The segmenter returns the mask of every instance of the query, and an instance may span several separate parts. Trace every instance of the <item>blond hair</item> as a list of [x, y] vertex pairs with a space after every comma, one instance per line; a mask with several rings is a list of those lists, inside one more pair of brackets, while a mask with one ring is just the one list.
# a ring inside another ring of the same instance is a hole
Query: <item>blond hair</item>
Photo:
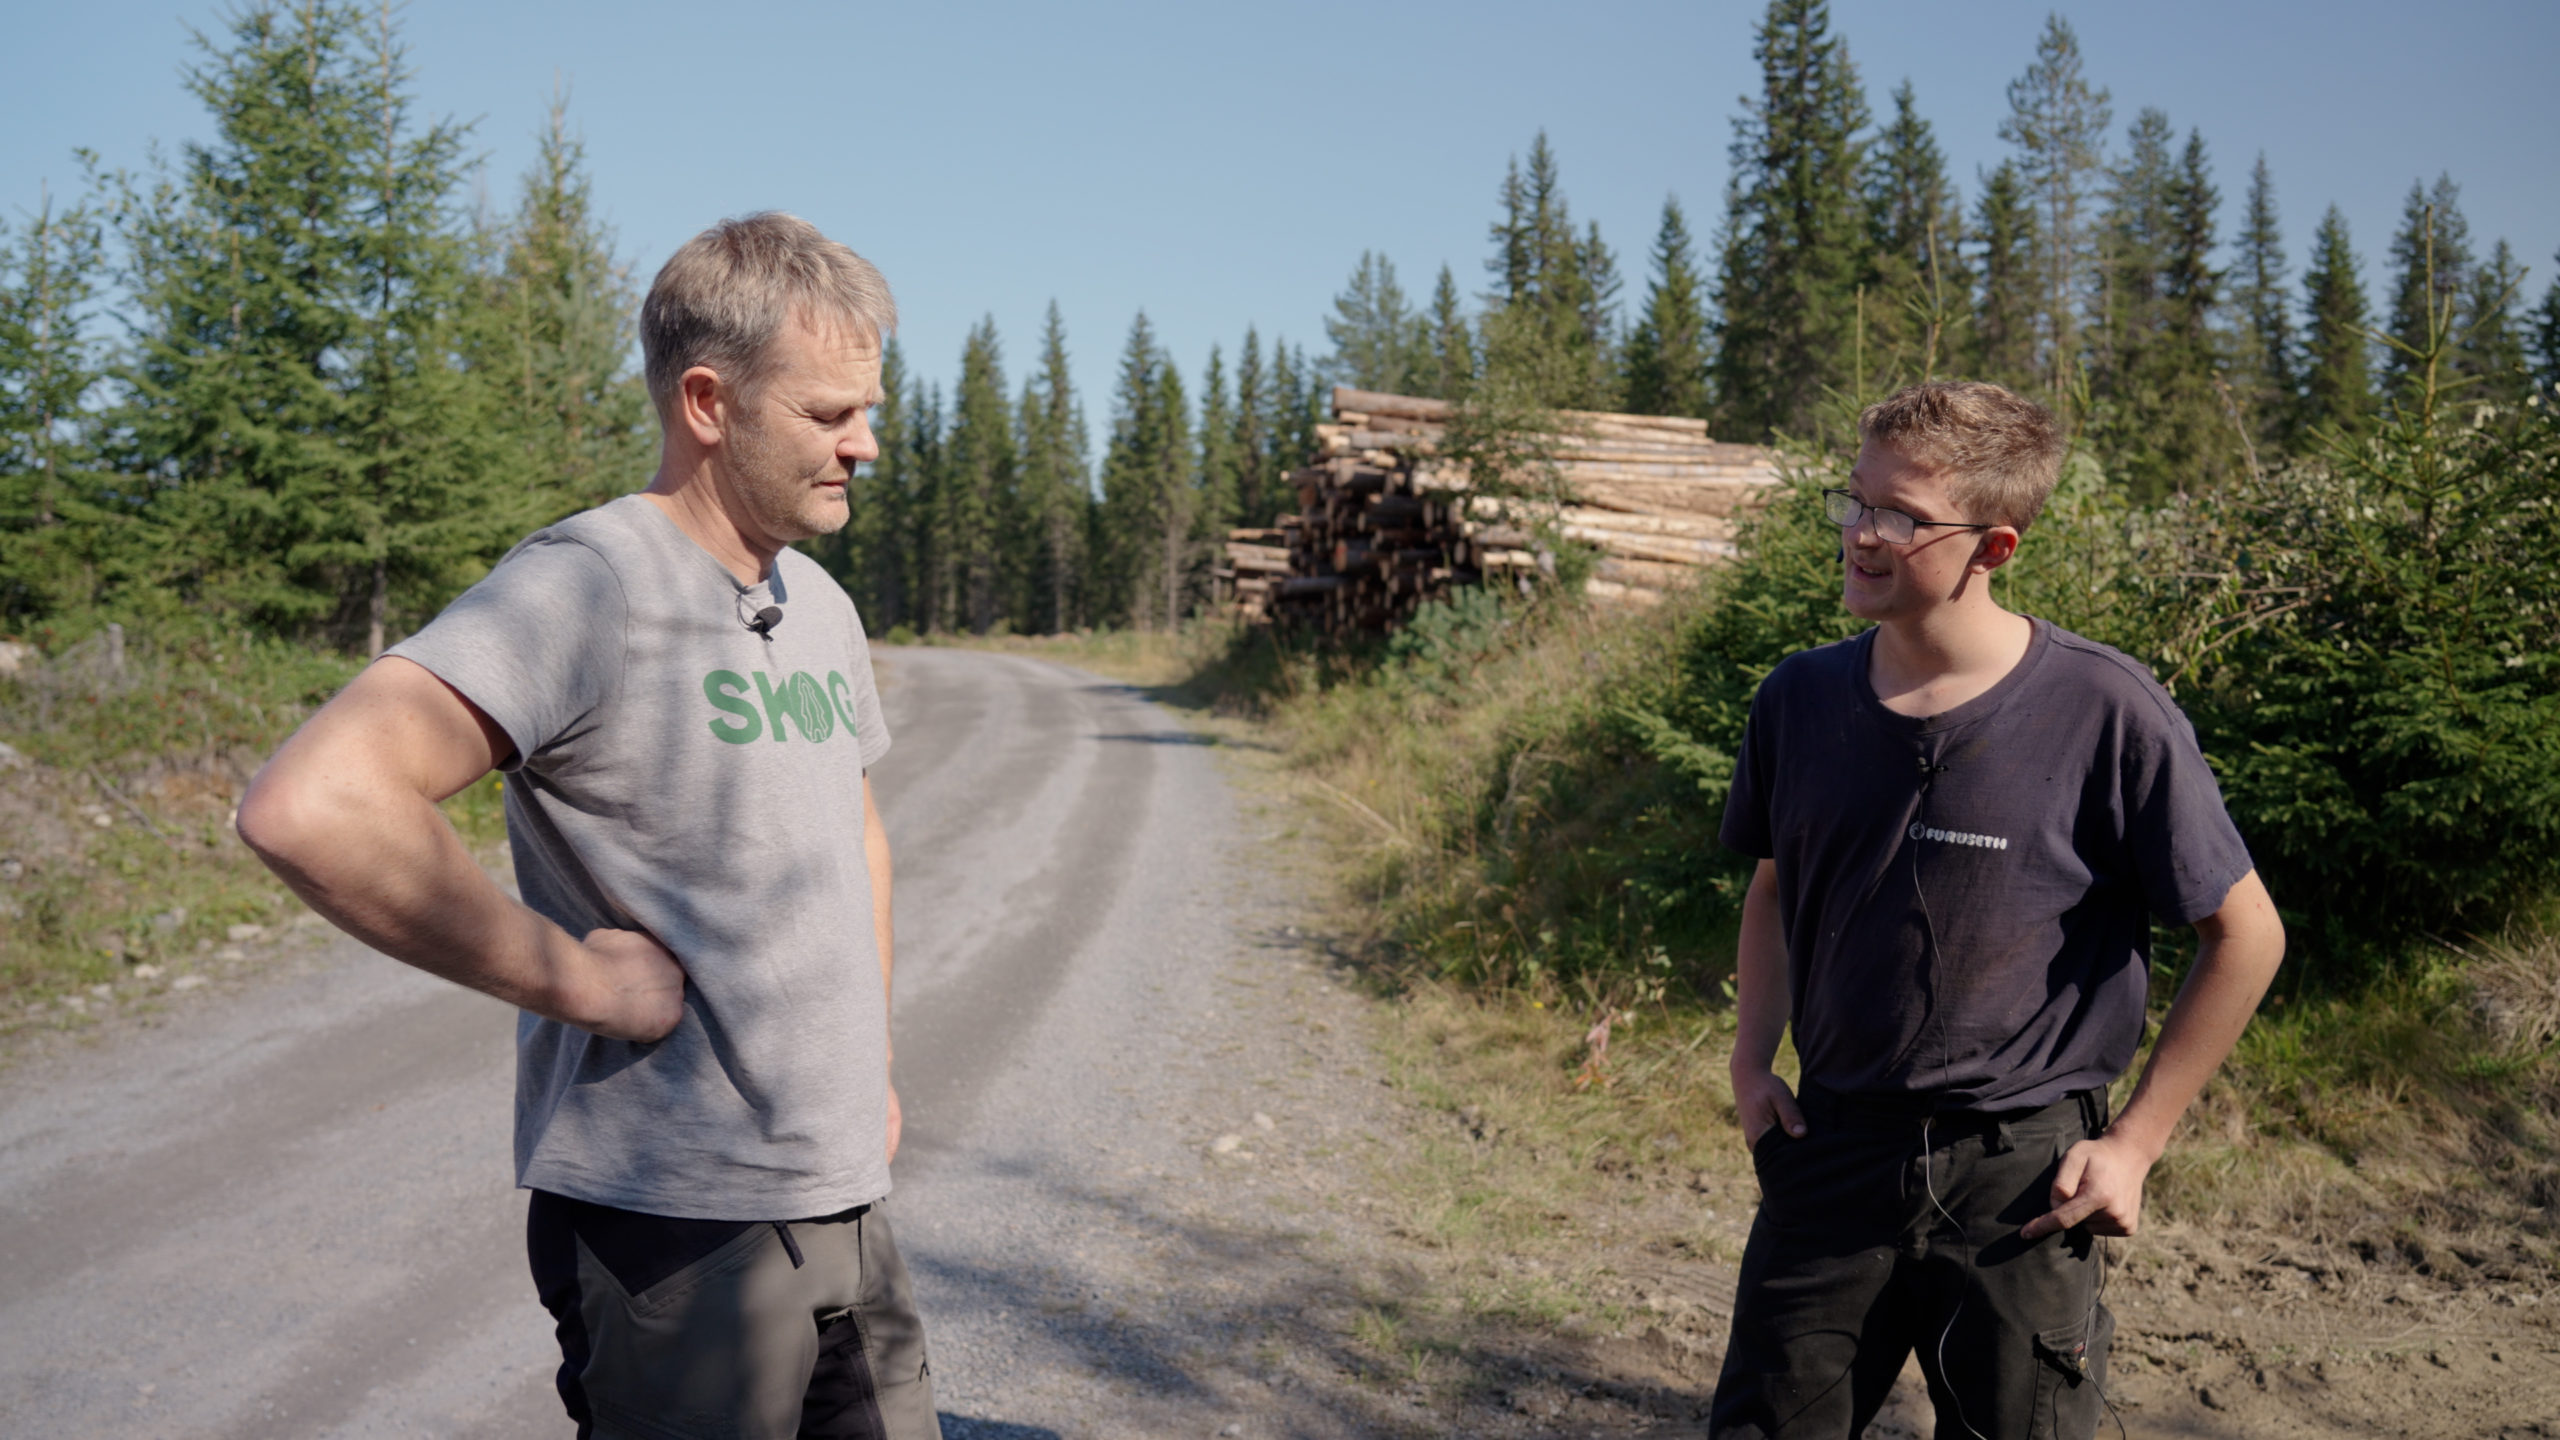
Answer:
[[1949, 490], [1969, 522], [2007, 525], [2024, 532], [2032, 525], [2056, 485], [2067, 445], [2059, 427], [2047, 409], [2001, 386], [1979, 382], [1934, 382], [1910, 385], [1864, 410], [1858, 421], [1865, 442], [1886, 446], [1914, 465], [1947, 478]]
[[778, 335], [795, 314], [813, 324], [848, 322], [875, 344], [896, 330], [896, 306], [886, 281], [874, 266], [803, 219], [783, 212], [769, 211], [721, 221], [684, 244], [657, 274], [642, 308], [640, 326], [647, 391], [662, 417], [668, 413], [680, 376], [695, 366], [709, 367], [740, 394], [751, 394], [768, 375]]

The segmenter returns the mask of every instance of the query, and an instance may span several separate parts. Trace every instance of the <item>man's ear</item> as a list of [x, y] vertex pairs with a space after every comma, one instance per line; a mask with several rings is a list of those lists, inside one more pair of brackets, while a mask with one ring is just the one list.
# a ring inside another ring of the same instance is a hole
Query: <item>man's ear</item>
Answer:
[[717, 447], [724, 439], [732, 398], [721, 382], [717, 372], [706, 366], [693, 366], [679, 377], [674, 396], [677, 422], [684, 427], [697, 444], [707, 449]]
[[1988, 574], [2006, 564], [2015, 554], [2021, 539], [2020, 532], [2013, 527], [2003, 525], [1993, 527], [1981, 533], [1969, 568], [1976, 573]]

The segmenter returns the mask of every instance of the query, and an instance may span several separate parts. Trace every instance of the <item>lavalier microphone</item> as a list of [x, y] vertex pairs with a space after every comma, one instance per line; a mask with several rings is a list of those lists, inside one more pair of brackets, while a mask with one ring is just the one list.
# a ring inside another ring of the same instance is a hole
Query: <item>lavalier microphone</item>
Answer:
[[768, 605], [757, 611], [745, 624], [749, 630], [769, 640], [772, 632], [784, 618], [781, 607]]

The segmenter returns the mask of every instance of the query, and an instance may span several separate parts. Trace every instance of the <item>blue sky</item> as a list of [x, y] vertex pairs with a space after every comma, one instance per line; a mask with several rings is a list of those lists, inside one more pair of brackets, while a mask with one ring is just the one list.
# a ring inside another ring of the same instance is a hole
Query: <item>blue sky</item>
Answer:
[[[711, 218], [771, 206], [800, 212], [879, 263], [900, 295], [910, 364], [948, 380], [969, 324], [993, 315], [1017, 386], [1050, 299], [1061, 305], [1096, 438], [1107, 423], [1111, 368], [1141, 306], [1188, 374], [1251, 324], [1322, 351], [1322, 316], [1363, 248], [1382, 250], [1419, 295], [1445, 261], [1470, 293], [1485, 285], [1486, 233], [1504, 163], [1546, 129], [1577, 218], [1599, 220], [1636, 298], [1663, 196], [1678, 193], [1702, 239], [1714, 227], [1759, 4], [1411, 4], [1213, 5], [515, 4], [441, 0], [402, 13], [422, 108], [470, 122], [492, 202], [509, 203], [557, 76], [569, 85], [601, 205], [640, 277]], [[2383, 253], [2412, 179], [2453, 172], [2479, 248], [2510, 239], [2541, 296], [2560, 242], [2560, 85], [2560, 5], [2487, 0], [2422, 8], [2349, 0], [2318, 6], [2160, 0], [2143, 6], [2067, 4], [2094, 80], [2112, 90], [2119, 136], [2141, 106], [2157, 106], [2212, 147], [2230, 233], [2255, 155], [2272, 166], [2296, 272], [2322, 209], [2342, 206], [2378, 297]], [[181, 82], [190, 25], [219, 34], [225, 8], [96, 0], [14, 18], [15, 74], [1, 95], [0, 214], [32, 211], [46, 179], [58, 197], [80, 186], [75, 146], [125, 168], [210, 129]], [[1965, 188], [2000, 157], [2006, 83], [2027, 65], [2048, 6], [1984, 1], [1959, 7], [1839, 0], [1833, 11], [1878, 110], [1907, 76]]]

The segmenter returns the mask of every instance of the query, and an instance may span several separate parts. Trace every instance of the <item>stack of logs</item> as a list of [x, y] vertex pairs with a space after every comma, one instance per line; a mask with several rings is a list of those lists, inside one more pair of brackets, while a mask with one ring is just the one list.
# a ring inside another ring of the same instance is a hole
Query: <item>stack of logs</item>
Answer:
[[1708, 566], [1732, 555], [1735, 514], [1776, 482], [1775, 456], [1760, 447], [1713, 442], [1699, 420], [1562, 411], [1559, 433], [1532, 442], [1551, 462], [1562, 493], [1550, 501], [1487, 493], [1464, 468], [1437, 455], [1450, 402], [1338, 388], [1333, 393], [1333, 423], [1316, 427], [1322, 455], [1292, 475], [1300, 507], [1271, 528], [1231, 531], [1220, 578], [1232, 580], [1238, 608], [1250, 618], [1281, 617], [1336, 633], [1387, 630], [1456, 585], [1531, 581], [1524, 572], [1553, 572], [1553, 557], [1541, 547], [1548, 536], [1590, 544], [1600, 555], [1587, 589], [1601, 603], [1649, 606]]

